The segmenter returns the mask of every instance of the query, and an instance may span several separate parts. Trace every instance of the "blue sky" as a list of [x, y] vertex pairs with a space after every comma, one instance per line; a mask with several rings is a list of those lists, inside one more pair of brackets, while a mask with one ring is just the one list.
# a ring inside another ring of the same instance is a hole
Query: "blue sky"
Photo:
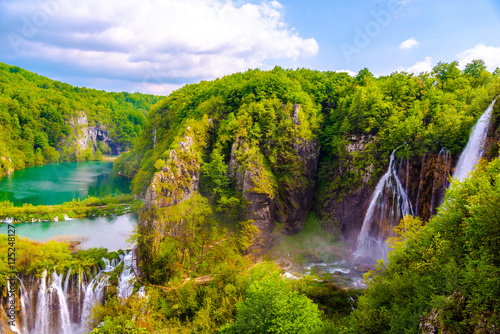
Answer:
[[430, 71], [439, 62], [459, 61], [461, 68], [474, 59], [483, 59], [491, 72], [500, 65], [500, 1], [496, 0], [452, 0], [314, 1], [283, 0], [279, 1], [225, 0], [92, 0], [83, 1], [61, 0], [0, 0], [0, 61], [19, 66], [48, 77], [75, 85], [107, 90], [152, 93], [165, 95], [185, 84], [211, 79], [251, 68], [269, 69], [277, 65], [287, 68], [303, 67], [325, 71], [347, 71], [353, 75], [365, 66], [376, 75], [390, 74], [395, 71], [420, 72]]

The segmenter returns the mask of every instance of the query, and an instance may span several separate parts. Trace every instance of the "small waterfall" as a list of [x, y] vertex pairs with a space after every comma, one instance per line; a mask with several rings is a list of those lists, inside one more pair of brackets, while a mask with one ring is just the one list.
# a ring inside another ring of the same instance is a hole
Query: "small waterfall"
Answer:
[[124, 264], [124, 267], [119, 280], [118, 291], [118, 297], [124, 299], [128, 299], [130, 296], [132, 294], [135, 282], [135, 276], [132, 269], [132, 253], [130, 252], [125, 255], [123, 260]]
[[40, 278], [38, 294], [36, 309], [36, 313], [35, 328], [38, 334], [49, 334], [48, 322], [49, 318], [49, 314], [48, 312], [49, 308], [47, 304], [47, 298], [46, 294], [47, 290], [46, 281], [47, 271], [45, 270]]
[[[49, 289], [49, 293], [52, 295], [55, 291], [58, 301], [58, 307], [60, 315], [60, 329], [59, 333], [66, 334], [70, 334], [72, 333], [70, 320], [69, 311], [66, 301], [66, 297], [63, 291], [62, 284], [62, 273], [58, 275], [54, 271], [52, 275], [52, 283]], [[54, 305], [54, 303], [51, 303], [52, 308]]]
[[21, 323], [22, 333], [28, 333], [28, 326], [27, 305], [27, 301], [26, 290], [22, 281], [18, 277], [18, 281], [20, 282], [20, 290], [19, 295], [21, 311], [22, 318], [21, 319]]
[[102, 303], [104, 300], [104, 296], [105, 292], [104, 289], [108, 284], [108, 275], [102, 275], [106, 271], [101, 271], [89, 284], [86, 289], [84, 298], [83, 302], [81, 318], [82, 329], [85, 329], [89, 320], [91, 310], [93, 306], [97, 303]]
[[459, 180], [466, 178], [468, 173], [472, 171], [474, 167], [478, 162], [484, 152], [484, 146], [486, 139], [490, 121], [493, 107], [496, 100], [494, 100], [479, 119], [472, 129], [468, 142], [457, 163], [455, 170], [453, 174], [453, 178]]
[[372, 259], [377, 259], [386, 258], [388, 250], [388, 248], [384, 241], [392, 232], [392, 227], [398, 224], [403, 217], [409, 214], [413, 215], [412, 207], [405, 190], [397, 174], [395, 158], [395, 153], [399, 147], [391, 153], [388, 170], [382, 177], [376, 186], [369, 206], [364, 219], [361, 231], [358, 237], [358, 244], [357, 249], [354, 253], [355, 257], [368, 257]]
[[66, 297], [67, 299], [68, 292], [67, 294], [68, 289], [68, 285], [70, 276], [71, 268], [69, 268], [67, 272], [64, 284], [64, 288], [63, 289], [64, 294]]

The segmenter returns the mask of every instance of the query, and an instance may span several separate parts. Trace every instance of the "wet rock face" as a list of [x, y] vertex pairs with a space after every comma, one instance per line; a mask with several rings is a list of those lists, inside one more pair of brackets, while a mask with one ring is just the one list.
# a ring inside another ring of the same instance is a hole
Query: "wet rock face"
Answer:
[[399, 176], [401, 182], [405, 188], [413, 208], [414, 215], [419, 217], [424, 221], [429, 220], [432, 215], [436, 214], [437, 208], [441, 205], [444, 198], [445, 190], [449, 187], [448, 177], [451, 175], [453, 166], [456, 164], [457, 158], [452, 156], [448, 153], [443, 151], [437, 154], [426, 154], [421, 157], [408, 160], [401, 159], [398, 164]]
[[[265, 192], [261, 190], [257, 190], [257, 184], [264, 176], [264, 171], [252, 161], [241, 162], [242, 158], [249, 150], [248, 144], [238, 138], [233, 144], [231, 150], [231, 156], [228, 167], [228, 176], [235, 180], [237, 190], [241, 191], [243, 199], [248, 202], [245, 213], [246, 218], [253, 221], [253, 225], [259, 228], [263, 244], [269, 243], [269, 236], [275, 228], [275, 212], [273, 203], [275, 199], [274, 193]], [[246, 169], [243, 164], [253, 166]]]
[[351, 243], [355, 243], [360, 231], [362, 227], [364, 217], [370, 203], [372, 193], [374, 189], [365, 184], [361, 188], [356, 189], [347, 195], [342, 199], [340, 199], [335, 203], [333, 199], [328, 205], [326, 210], [331, 220], [341, 231], [343, 236]]
[[275, 228], [275, 221], [283, 224], [283, 234], [293, 234], [298, 232], [302, 229], [308, 214], [311, 209], [314, 195], [315, 179], [318, 164], [319, 150], [317, 143], [310, 141], [296, 141], [293, 146], [297, 161], [301, 164], [301, 171], [300, 180], [293, 184], [267, 185], [268, 190], [264, 192], [259, 184], [268, 183], [268, 172], [255, 161], [249, 160], [242, 162], [241, 158], [249, 149], [247, 144], [238, 138], [232, 145], [228, 176], [235, 180], [237, 190], [241, 191], [244, 199], [248, 202], [246, 214], [247, 218], [254, 221], [254, 225], [260, 229], [265, 248], [271, 246], [273, 241], [271, 234]]
[[[277, 220], [284, 225], [284, 233], [289, 234], [294, 234], [300, 232], [312, 207], [315, 187], [315, 179], [318, 165], [319, 151], [319, 144], [309, 141], [294, 142], [293, 148], [297, 156], [298, 161], [302, 164], [302, 174], [303, 182], [297, 182], [297, 184], [280, 187], [278, 192], [282, 201], [276, 201], [275, 205], [277, 213]], [[303, 186], [296, 186], [300, 184]]]
[[155, 205], [160, 208], [174, 205], [188, 198], [198, 189], [200, 169], [200, 165], [194, 151], [194, 143], [192, 135], [186, 135], [183, 140], [179, 142], [179, 150], [170, 150], [168, 159], [160, 171], [154, 174], [152, 181], [146, 192], [145, 203], [145, 208], [148, 209]]

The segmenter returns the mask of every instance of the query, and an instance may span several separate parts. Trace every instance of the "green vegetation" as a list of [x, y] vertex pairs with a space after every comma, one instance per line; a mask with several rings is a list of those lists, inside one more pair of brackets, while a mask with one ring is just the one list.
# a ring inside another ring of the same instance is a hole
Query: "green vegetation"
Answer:
[[[337, 201], [366, 182], [372, 185], [385, 169], [391, 151], [400, 146], [399, 157], [414, 158], [445, 147], [456, 156], [465, 145], [471, 127], [486, 107], [500, 92], [500, 76], [487, 72], [482, 61], [473, 61], [460, 71], [456, 62], [437, 64], [432, 72], [419, 75], [398, 72], [377, 78], [364, 68], [355, 78], [343, 73], [313, 71], [305, 69], [287, 70], [277, 67], [270, 71], [251, 70], [212, 81], [184, 86], [150, 108], [146, 122], [136, 119], [143, 129], [132, 150], [115, 161], [115, 171], [132, 178], [133, 194], [145, 195], [149, 185], [148, 202], [135, 235], [148, 298], [132, 297], [123, 304], [110, 295], [105, 304], [93, 308], [92, 333], [418, 333], [420, 324], [427, 323], [444, 332], [457, 333], [492, 331], [499, 326], [500, 213], [495, 205], [500, 198], [500, 159], [481, 164], [470, 179], [454, 184], [438, 214], [425, 224], [418, 218], [405, 218], [397, 229], [388, 263], [381, 262], [369, 275], [369, 285], [365, 292], [343, 290], [334, 285], [329, 277], [307, 277], [299, 281], [285, 280], [276, 265], [258, 258], [259, 230], [246, 214], [249, 206], [241, 188], [276, 202], [276, 215], [286, 215], [282, 207], [295, 208], [301, 204], [287, 195], [298, 189], [308, 189], [307, 162], [297, 153], [312, 154], [316, 147], [320, 147], [314, 211], [310, 214], [300, 235], [282, 236], [291, 230], [278, 223], [269, 240], [280, 241], [267, 255], [272, 259], [290, 254], [298, 262], [318, 258], [329, 260], [344, 256], [344, 247], [330, 231], [338, 231], [338, 227], [321, 208], [326, 201]], [[101, 250], [72, 256], [67, 247], [52, 243], [47, 246], [31, 245], [34, 258], [28, 257], [21, 269], [36, 274], [58, 262], [58, 267], [97, 265]], [[117, 203], [89, 199], [59, 207], [78, 215], [104, 205], [115, 210]], [[27, 206], [16, 208], [4, 202], [5, 210], [16, 210], [27, 219], [31, 213], [45, 209]], [[64, 141], [47, 137], [47, 143], [67, 157]], [[500, 108], [496, 107], [492, 118], [498, 140], [498, 117]], [[106, 113], [93, 115], [89, 110], [87, 116], [94, 125]], [[120, 139], [132, 142], [137, 130], [127, 132]], [[487, 154], [495, 157], [499, 146], [495, 143]], [[353, 149], [351, 144], [362, 142], [364, 150]], [[44, 160], [49, 161], [49, 154], [39, 147]]]
[[[132, 178], [132, 191], [144, 195], [156, 172], [153, 186], [157, 201], [142, 214], [137, 239], [147, 282], [179, 290], [180, 296], [197, 295], [192, 300], [182, 299], [196, 309], [176, 318], [170, 310], [166, 318], [152, 315], [155, 321], [144, 320], [146, 329], [152, 331], [162, 328], [210, 333], [217, 332], [290, 332], [287, 326], [295, 326], [295, 332], [416, 332], [422, 317], [435, 307], [442, 314], [443, 324], [458, 317], [454, 312], [459, 308], [466, 333], [484, 319], [494, 319], [498, 308], [492, 301], [499, 293], [493, 289], [486, 305], [484, 299], [466, 299], [480, 294], [471, 282], [471, 293], [454, 281], [463, 273], [470, 279], [474, 270], [458, 265], [467, 255], [453, 258], [457, 248], [446, 242], [460, 224], [456, 221], [447, 229], [428, 231], [426, 243], [408, 258], [409, 241], [395, 241], [395, 250], [387, 267], [379, 266], [365, 295], [359, 298], [358, 308], [351, 313], [349, 300], [355, 296], [332, 287], [329, 281], [318, 283], [307, 279], [292, 288], [278, 278], [260, 280], [244, 287], [241, 294], [233, 295], [232, 306], [222, 322], [213, 311], [213, 297], [198, 293], [211, 287], [213, 280], [225, 275], [213, 268], [237, 267], [233, 279], [240, 279], [245, 262], [243, 255], [254, 252], [258, 230], [252, 221], [246, 221], [244, 212], [248, 206], [240, 191], [244, 183], [256, 194], [263, 194], [279, 205], [277, 215], [284, 214], [280, 209], [294, 189], [306, 189], [307, 183], [303, 176], [308, 167], [297, 151], [311, 152], [316, 144], [320, 145], [318, 180], [315, 213], [310, 214], [303, 232], [296, 236], [282, 236], [283, 225], [278, 224], [273, 236], [281, 241], [270, 253], [271, 258], [290, 253], [298, 261], [308, 261], [314, 258], [333, 259], [344, 254], [339, 244], [329, 250], [307, 247], [308, 240], [330, 243], [337, 241], [328, 231], [338, 231], [338, 227], [323, 210], [322, 203], [338, 201], [364, 183], [373, 184], [387, 167], [390, 152], [400, 146], [398, 157], [417, 158], [426, 153], [438, 153], [444, 146], [455, 156], [463, 149], [473, 124], [500, 91], [500, 78], [486, 71], [483, 61], [473, 61], [461, 72], [457, 62], [437, 64], [432, 72], [419, 75], [398, 72], [377, 78], [364, 68], [355, 78], [343, 73], [310, 71], [306, 69], [287, 70], [277, 67], [270, 71], [251, 70], [208, 82], [185, 86], [158, 103], [148, 113], [146, 125], [133, 150], [118, 159], [114, 169]], [[473, 262], [487, 272], [474, 279], [496, 280], [492, 262], [479, 263], [480, 257]], [[424, 231], [446, 217], [446, 211], [442, 209], [441, 216], [435, 218], [424, 228], [420, 228], [418, 218], [404, 221], [416, 231]], [[111, 325], [121, 311], [103, 311], [97, 319]], [[192, 177], [200, 171], [198, 192], [189, 193]], [[419, 264], [413, 269], [411, 259], [416, 256], [432, 263], [431, 267]], [[186, 278], [210, 277], [210, 282], [203, 284], [187, 283]], [[288, 305], [302, 305], [306, 311], [297, 316]], [[318, 311], [305, 296], [314, 301], [323, 312], [318, 323]], [[294, 318], [304, 316], [303, 328], [293, 323]], [[401, 229], [404, 240], [408, 240], [411, 229]], [[211, 325], [201, 328], [199, 317]], [[456, 208], [450, 209], [449, 214], [457, 218]], [[485, 304], [485, 311], [471, 311]], [[363, 150], [351, 148], [360, 142]], [[297, 202], [290, 202], [288, 207], [297, 207]], [[467, 238], [459, 237], [466, 245]]]
[[142, 206], [142, 201], [131, 195], [118, 195], [114, 196], [107, 196], [103, 198], [98, 198], [90, 196], [83, 200], [75, 200], [58, 205], [48, 206], [43, 205], [35, 206], [28, 204], [24, 204], [20, 207], [16, 207], [13, 203], [6, 201], [0, 202], [0, 220], [13, 219], [14, 222], [48, 221], [59, 220], [64, 220], [66, 216], [70, 218], [78, 218], [96, 216], [118, 215], [133, 212], [138, 212]]
[[81, 151], [74, 141], [82, 135], [83, 127], [77, 120], [86, 117], [89, 127], [96, 126], [107, 131], [109, 137], [115, 145], [125, 150], [131, 148], [146, 122], [145, 114], [150, 105], [161, 97], [136, 93], [109, 93], [92, 89], [74, 87], [68, 84], [51, 80], [20, 68], [0, 63], [0, 176], [26, 167], [59, 161], [66, 161], [100, 159], [102, 155], [111, 153], [109, 145], [100, 141], [96, 150], [89, 147]]
[[8, 263], [9, 246], [15, 245], [15, 271], [17, 275], [32, 275], [39, 279], [46, 269], [49, 275], [55, 270], [59, 273], [66, 273], [70, 268], [72, 273], [77, 273], [86, 272], [90, 277], [90, 270], [95, 267], [103, 269], [104, 265], [102, 258], [112, 258], [117, 253], [108, 253], [106, 248], [96, 248], [83, 251], [75, 251], [71, 249], [69, 244], [63, 242], [49, 241], [45, 243], [34, 242], [24, 238], [15, 237], [13, 244], [7, 235], [0, 234], [0, 286], [4, 287], [8, 273], [12, 272]]

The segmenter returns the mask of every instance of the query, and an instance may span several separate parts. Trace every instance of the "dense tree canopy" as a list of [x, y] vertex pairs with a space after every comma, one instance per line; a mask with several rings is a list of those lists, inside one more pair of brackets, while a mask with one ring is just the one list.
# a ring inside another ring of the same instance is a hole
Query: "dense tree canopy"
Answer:
[[[86, 116], [90, 126], [99, 126], [106, 130], [113, 141], [125, 149], [131, 148], [146, 122], [145, 114], [151, 104], [157, 101], [160, 97], [135, 93], [109, 93], [92, 89], [76, 87], [46, 78], [20, 68], [0, 63], [0, 176], [6, 172], [40, 164], [62, 160], [74, 160], [87, 158], [76, 151], [75, 139], [78, 129], [75, 129], [75, 121], [78, 117]], [[100, 147], [105, 151], [106, 147]]]

